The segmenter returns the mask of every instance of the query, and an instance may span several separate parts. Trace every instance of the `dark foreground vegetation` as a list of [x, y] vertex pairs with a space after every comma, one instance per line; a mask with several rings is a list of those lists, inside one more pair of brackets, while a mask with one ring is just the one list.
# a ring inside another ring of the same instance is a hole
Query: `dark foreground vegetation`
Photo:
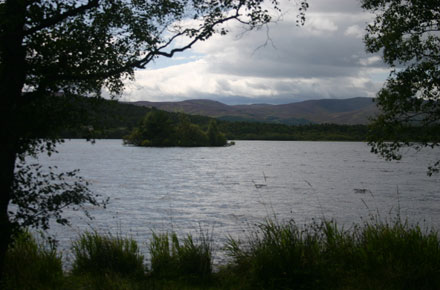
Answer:
[[226, 265], [221, 265], [214, 270], [212, 262], [212, 238], [203, 232], [197, 239], [189, 235], [183, 239], [174, 234], [155, 234], [149, 242], [150, 258], [146, 261], [134, 240], [120, 236], [102, 235], [95, 232], [84, 233], [72, 245], [73, 258], [71, 270], [63, 272], [61, 256], [53, 244], [36, 239], [25, 231], [16, 237], [7, 254], [5, 278], [1, 289], [397, 289], [440, 289], [440, 241], [437, 231], [423, 229], [417, 225], [410, 225], [397, 219], [392, 222], [383, 222], [373, 219], [345, 230], [329, 220], [300, 226], [293, 221], [279, 223], [269, 220], [255, 228], [246, 240], [241, 241], [231, 238], [223, 248], [230, 259]]

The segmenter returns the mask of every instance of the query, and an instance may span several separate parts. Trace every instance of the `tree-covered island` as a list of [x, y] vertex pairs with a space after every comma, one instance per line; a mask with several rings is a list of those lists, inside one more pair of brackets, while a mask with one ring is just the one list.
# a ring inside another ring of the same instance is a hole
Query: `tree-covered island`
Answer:
[[137, 146], [152, 147], [169, 147], [173, 146], [188, 147], [221, 146], [229, 145], [225, 135], [219, 131], [215, 120], [211, 120], [207, 130], [203, 131], [199, 126], [191, 122], [187, 115], [182, 114], [178, 114], [176, 119], [172, 118], [169, 113], [154, 109], [147, 113], [138, 127], [135, 127], [129, 135], [124, 137], [124, 143]]

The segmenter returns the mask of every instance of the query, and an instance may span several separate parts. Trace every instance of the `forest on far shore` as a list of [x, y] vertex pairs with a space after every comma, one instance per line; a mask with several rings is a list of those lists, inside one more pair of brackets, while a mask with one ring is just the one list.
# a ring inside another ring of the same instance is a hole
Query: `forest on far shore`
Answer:
[[[366, 141], [369, 126], [363, 125], [312, 124], [300, 125], [289, 125], [269, 123], [253, 122], [237, 122], [217, 120], [218, 130], [225, 135], [228, 140], [280, 140], [303, 141]], [[119, 102], [100, 99], [95, 99], [81, 98], [82, 105], [76, 107], [82, 111], [87, 110], [87, 117], [78, 126], [63, 131], [60, 137], [68, 139], [73, 138], [120, 139], [130, 135], [134, 128], [138, 127], [146, 115], [153, 109]], [[185, 115], [191, 123], [200, 127], [202, 131], [207, 131], [210, 123], [214, 119], [206, 116], [190, 115], [186, 115], [182, 113], [175, 113], [165, 112], [171, 120], [178, 121], [181, 116]], [[82, 112], [78, 112], [82, 115], [86, 115]]]

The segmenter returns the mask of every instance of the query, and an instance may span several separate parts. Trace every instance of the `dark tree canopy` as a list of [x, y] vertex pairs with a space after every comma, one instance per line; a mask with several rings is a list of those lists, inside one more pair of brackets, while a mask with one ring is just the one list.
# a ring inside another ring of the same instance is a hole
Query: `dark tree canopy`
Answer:
[[134, 128], [130, 134], [124, 139], [124, 143], [132, 144], [138, 146], [155, 146], [159, 147], [166, 146], [172, 146], [175, 138], [176, 130], [174, 125], [168, 113], [167, 112], [153, 109], [153, 110], [146, 114], [144, 118], [139, 126]]
[[210, 146], [224, 146], [227, 142], [227, 140], [223, 133], [218, 129], [217, 123], [215, 120], [211, 120], [209, 123], [208, 129], [207, 131], [207, 135]]
[[[377, 95], [376, 102], [382, 113], [375, 118], [371, 129], [370, 142], [373, 152], [378, 153], [388, 159], [401, 159], [401, 154], [399, 150], [403, 147], [412, 147], [418, 149], [425, 147], [433, 148], [440, 145], [440, 2], [436, 0], [362, 0], [362, 7], [374, 13], [375, 17], [374, 22], [367, 27], [367, 33], [365, 37], [365, 43], [368, 51], [373, 53], [382, 52], [384, 62], [392, 67], [392, 71], [383, 88]], [[430, 163], [428, 174], [439, 171], [440, 163], [440, 158]]]
[[129, 135], [124, 137], [124, 143], [137, 146], [150, 147], [169, 147], [173, 146], [188, 147], [224, 146], [228, 144], [224, 135], [219, 131], [215, 120], [211, 120], [206, 133], [197, 125], [191, 122], [188, 115], [182, 114], [173, 114], [153, 108], [150, 112], [147, 113], [138, 127], [135, 127]]

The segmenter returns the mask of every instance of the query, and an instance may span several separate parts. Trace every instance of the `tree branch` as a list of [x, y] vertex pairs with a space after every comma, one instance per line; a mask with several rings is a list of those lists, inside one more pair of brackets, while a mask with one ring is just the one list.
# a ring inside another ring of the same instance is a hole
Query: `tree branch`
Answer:
[[99, 0], [89, 0], [87, 4], [78, 7], [50, 18], [42, 20], [40, 24], [24, 31], [24, 36], [27, 36], [43, 29], [54, 25], [61, 22], [69, 17], [75, 16], [81, 14], [86, 11], [92, 8], [98, 7], [99, 3]]
[[92, 74], [70, 75], [61, 75], [53, 76], [52, 79], [73, 81], [76, 80], [78, 81], [92, 79], [101, 79], [124, 73], [133, 68], [144, 68], [156, 56], [162, 56], [170, 58], [176, 53], [185, 51], [189, 49], [197, 42], [204, 39], [206, 37], [211, 33], [214, 27], [231, 20], [240, 20], [239, 11], [243, 5], [239, 5], [236, 9], [235, 15], [219, 19], [198, 29], [193, 30], [200, 33], [192, 39], [189, 43], [179, 48], [175, 48], [168, 52], [162, 51], [161, 50], [167, 47], [177, 38], [186, 34], [192, 30], [190, 28], [177, 33], [170, 38], [166, 43], [156, 49], [151, 51], [144, 57], [140, 59], [129, 62], [118, 68], [105, 72]]
[[[151, 52], [155, 55], [158, 55], [170, 58], [176, 53], [184, 51], [191, 48], [195, 43], [201, 40], [210, 33], [211, 29], [220, 24], [222, 24], [230, 20], [236, 19], [241, 22], [239, 18], [240, 15], [239, 12], [241, 5], [239, 5], [236, 10], [236, 12], [234, 15], [224, 18], [218, 20], [205, 27], [202, 28], [198, 31], [203, 31], [186, 45], [182, 47], [173, 49], [169, 52], [160, 51], [160, 49], [166, 48], [167, 46], [171, 44], [174, 39], [187, 33], [189, 31], [187, 30], [173, 36], [167, 43], [154, 52]], [[146, 62], [142, 68], [147, 64]]]

